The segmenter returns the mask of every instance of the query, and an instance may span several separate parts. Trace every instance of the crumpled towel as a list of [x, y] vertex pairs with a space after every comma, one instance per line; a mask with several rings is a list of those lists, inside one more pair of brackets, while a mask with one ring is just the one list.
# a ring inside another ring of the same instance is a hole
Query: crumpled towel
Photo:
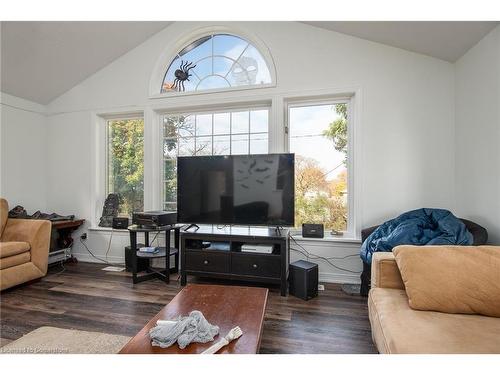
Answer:
[[152, 328], [149, 333], [153, 346], [158, 346], [162, 348], [166, 348], [177, 342], [180, 349], [184, 349], [188, 345], [193, 342], [204, 343], [215, 340], [213, 339], [219, 332], [219, 327], [208, 322], [200, 311], [193, 310], [187, 317], [180, 316], [175, 322], [175, 324], [162, 325], [158, 325]]

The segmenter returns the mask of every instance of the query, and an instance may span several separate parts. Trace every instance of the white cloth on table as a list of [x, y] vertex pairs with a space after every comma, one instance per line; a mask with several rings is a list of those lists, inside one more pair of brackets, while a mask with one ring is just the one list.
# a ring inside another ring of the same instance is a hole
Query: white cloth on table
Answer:
[[219, 332], [219, 327], [208, 322], [200, 311], [193, 310], [189, 315], [184, 317], [180, 316], [177, 320], [172, 323], [162, 322], [151, 329], [149, 333], [153, 346], [158, 346], [162, 348], [166, 348], [177, 342], [180, 349], [184, 349], [188, 345], [193, 342], [204, 343], [215, 340], [213, 339]]

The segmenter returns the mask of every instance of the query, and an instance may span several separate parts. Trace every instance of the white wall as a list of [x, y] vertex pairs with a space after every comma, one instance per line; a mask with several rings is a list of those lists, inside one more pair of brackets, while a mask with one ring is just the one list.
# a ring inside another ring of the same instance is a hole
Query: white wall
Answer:
[[[454, 69], [452, 64], [436, 59], [299, 23], [289, 22], [251, 22], [247, 23], [223, 23], [236, 31], [241, 30], [259, 39], [267, 45], [273, 57], [277, 71], [277, 88], [261, 89], [263, 95], [330, 88], [357, 87], [362, 96], [360, 131], [359, 160], [362, 173], [355, 180], [361, 191], [356, 198], [360, 203], [361, 226], [376, 224], [403, 211], [424, 206], [431, 207], [454, 208]], [[148, 99], [149, 82], [155, 63], [164, 50], [197, 29], [209, 23], [178, 22], [173, 24], [95, 74], [48, 105], [48, 152], [49, 179], [47, 183], [49, 208], [66, 214], [73, 213], [88, 220], [92, 219], [92, 185], [92, 113], [123, 108], [129, 110], [146, 110], [171, 104], [175, 99]], [[325, 256], [339, 256], [358, 253], [359, 244], [307, 243], [309, 250]], [[319, 269], [324, 280], [356, 280], [357, 276], [351, 277], [322, 263]], [[95, 251], [102, 255], [107, 245], [106, 239], [94, 232], [89, 235]], [[357, 257], [337, 263], [359, 271], [361, 263]], [[109, 252], [114, 259], [122, 259], [124, 250], [118, 244]], [[78, 243], [74, 253], [83, 258], [87, 256], [85, 251]], [[64, 178], [60, 177], [59, 169], [64, 171]]]
[[38, 210], [45, 212], [47, 208], [47, 173], [48, 169], [47, 160], [47, 142], [45, 109], [42, 105], [9, 95], [0, 93], [1, 107], [0, 135], [1, 141], [1, 159], [0, 196], [8, 200], [10, 208], [21, 204], [31, 214]]
[[456, 194], [456, 203], [457, 211], [461, 216], [469, 218], [488, 228], [490, 243], [499, 244], [500, 240], [500, 86], [500, 25], [490, 33], [459, 60], [456, 65], [456, 166], [455, 183], [457, 187]]

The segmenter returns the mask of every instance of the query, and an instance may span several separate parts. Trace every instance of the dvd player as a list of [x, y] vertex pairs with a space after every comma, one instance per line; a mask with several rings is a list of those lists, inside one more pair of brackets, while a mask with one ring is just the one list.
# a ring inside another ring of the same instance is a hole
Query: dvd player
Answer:
[[146, 227], [160, 227], [168, 225], [172, 225], [177, 223], [177, 211], [147, 211], [145, 212], [139, 212], [133, 213], [132, 218], [132, 223], [139, 226]]

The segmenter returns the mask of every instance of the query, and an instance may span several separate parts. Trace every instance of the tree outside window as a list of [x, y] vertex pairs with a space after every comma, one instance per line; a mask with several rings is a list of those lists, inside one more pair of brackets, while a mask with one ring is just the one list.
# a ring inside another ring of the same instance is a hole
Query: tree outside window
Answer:
[[115, 193], [119, 194], [120, 200], [120, 215], [130, 216], [134, 212], [138, 212], [143, 211], [144, 207], [144, 120], [141, 118], [134, 119], [127, 119], [111, 120], [107, 122], [108, 128], [108, 174], [107, 193]]
[[298, 228], [304, 223], [323, 223], [327, 229], [338, 231], [347, 231], [348, 210], [347, 183], [348, 172], [347, 167], [347, 159], [348, 137], [347, 130], [348, 122], [346, 102], [332, 105], [319, 105], [297, 106], [290, 108], [290, 152], [296, 153], [295, 223]]
[[177, 207], [176, 203], [177, 185], [177, 156], [233, 155], [238, 154], [267, 154], [269, 139], [268, 132], [269, 108], [254, 108], [252, 109], [242, 109], [227, 111], [200, 113], [190, 113], [178, 115], [163, 115], [163, 209], [176, 211]]

